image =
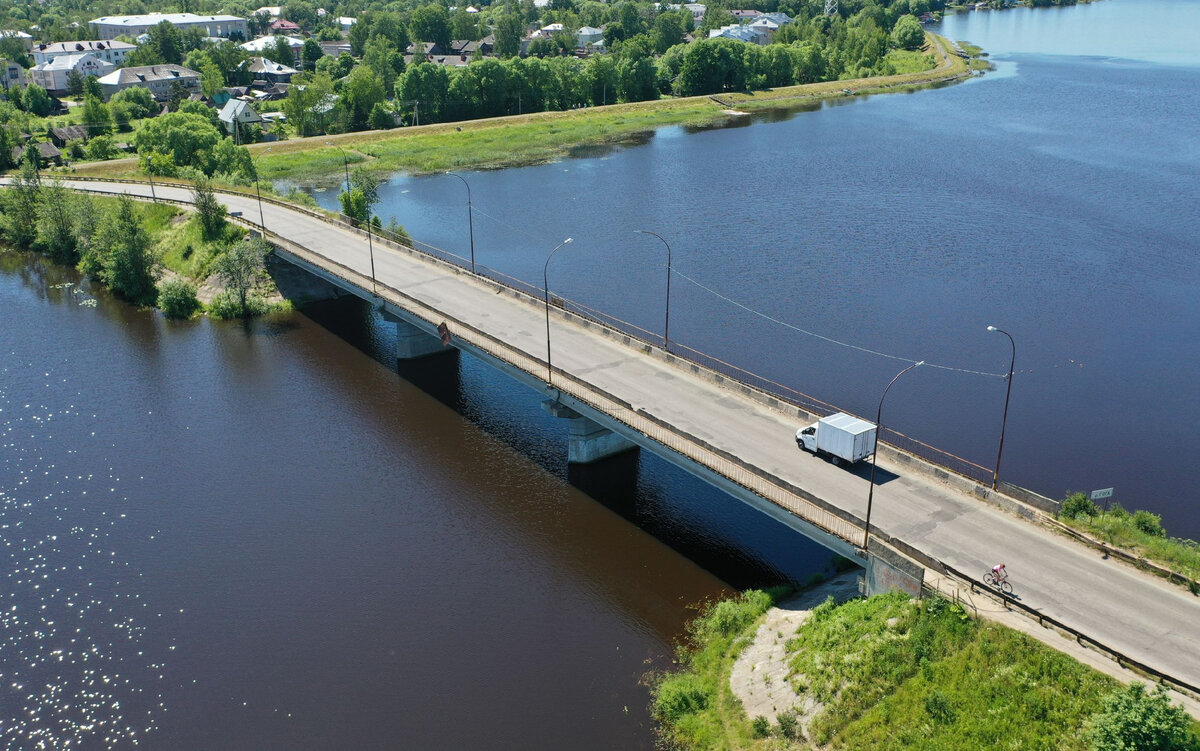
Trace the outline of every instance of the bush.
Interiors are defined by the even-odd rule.
[[[797,739],[799,734],[799,720],[797,714],[794,710],[789,710],[779,714],[777,718],[779,725],[779,733],[781,737],[792,740]]]
[[[188,318],[198,310],[200,305],[196,295],[197,291],[196,287],[188,281],[181,279],[171,279],[159,285],[157,304],[167,318],[184,319]]]
[[[699,677],[689,673],[684,673],[666,678],[659,687],[654,704],[654,714],[661,722],[674,723],[684,716],[701,710],[708,706],[709,698],[702,681]]]
[[[213,317],[223,319],[232,319],[262,315],[268,311],[269,306],[265,299],[255,296],[247,296],[246,307],[243,312],[238,295],[231,291],[227,290],[218,294],[209,306],[209,312]]]
[[[1101,710],[1088,720],[1084,734],[1085,740],[1092,751],[1194,751],[1200,748],[1200,741],[1192,731],[1190,717],[1182,707],[1172,706],[1165,690],[1160,685],[1154,693],[1147,693],[1145,684],[1136,682],[1122,687],[1103,698]]]
[[[1089,499],[1087,495],[1081,492],[1077,492],[1069,495],[1063,502],[1059,515],[1060,518],[1069,520],[1079,518],[1080,516],[1093,517],[1099,513],[1099,510],[1095,503]]]
[[[752,730],[755,738],[764,738],[770,733],[770,722],[765,716],[756,716],[752,722]]]
[[[1157,537],[1165,537],[1165,531],[1161,525],[1161,516],[1152,513],[1144,510],[1136,510],[1132,516],[1133,522],[1137,529],[1145,534]]]

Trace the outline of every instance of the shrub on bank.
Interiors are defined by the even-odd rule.
[[[185,280],[176,278],[169,280],[159,285],[157,304],[167,318],[178,319],[185,319],[191,317],[200,307],[200,303],[197,297],[197,289],[195,285]]]

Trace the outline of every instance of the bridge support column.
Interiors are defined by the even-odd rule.
[[[397,334],[396,356],[398,360],[409,360],[426,357],[444,352],[447,348],[437,336],[429,334],[418,327],[385,311],[382,314],[385,320],[395,323]]]
[[[902,556],[888,546],[871,537],[868,544],[867,561],[865,579],[865,595],[870,596],[898,590],[903,591],[915,598],[920,598],[924,574],[924,568]]]
[[[636,444],[617,434],[556,401],[545,401],[542,405],[545,410],[554,416],[569,420],[569,434],[568,461],[572,463],[585,464],[638,448]]]

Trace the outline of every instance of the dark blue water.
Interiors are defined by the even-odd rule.
[[[941,32],[988,48],[998,69],[964,84],[906,95],[881,95],[717,129],[664,128],[633,145],[535,167],[468,173],[474,195],[476,262],[540,287],[546,254],[566,236],[576,239],[549,267],[553,292],[660,334],[664,326],[664,248],[635,229],[662,233],[674,251],[670,338],[861,415],[874,415],[883,386],[907,363],[861,349],[949,367],[918,369],[889,393],[883,421],[908,434],[989,468],[996,460],[1010,349],[1006,337],[985,331],[990,323],[1013,334],[1018,354],[1001,477],[1057,498],[1070,491],[1115,487],[1114,501],[1159,512],[1175,535],[1200,536],[1191,477],[1182,469],[1200,450],[1200,392],[1192,383],[1200,324],[1200,240],[1194,225],[1200,200],[1200,145],[1194,122],[1200,107],[1200,45],[1191,45],[1200,19],[1197,3],[1112,1],[1063,10],[982,12],[948,18]],[[464,186],[451,176],[396,177],[385,186],[379,214],[396,217],[418,240],[467,256]],[[1155,37],[1151,56],[1135,29],[1147,18],[1172,19],[1169,31]],[[336,190],[316,194],[324,206],[336,205]],[[834,344],[800,329],[862,349]],[[1044,54],[1026,51],[1034,39]]]

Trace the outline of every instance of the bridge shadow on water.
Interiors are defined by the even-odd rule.
[[[567,463],[567,423],[546,413],[540,406],[545,397],[476,359],[455,350],[417,360],[395,361],[395,330],[365,302],[352,296],[299,306],[297,311],[371,358],[478,429],[534,462],[550,475],[566,481],[587,496],[734,587],[767,586],[785,581],[804,583],[815,573],[832,571],[833,553],[649,452],[632,451],[584,466]],[[878,471],[877,483],[894,476]],[[861,474],[863,466],[849,470]]]

